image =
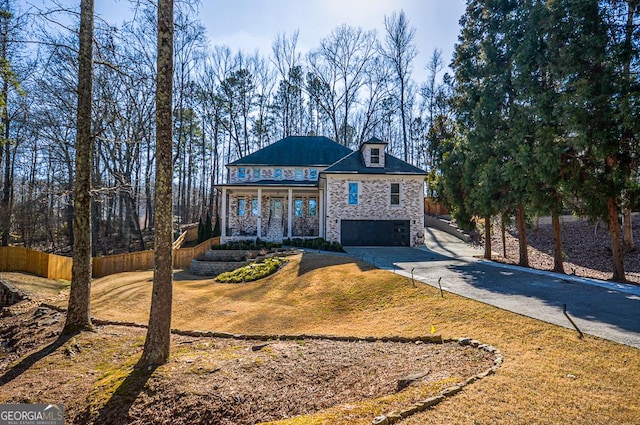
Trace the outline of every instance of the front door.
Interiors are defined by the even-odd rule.
[[[281,220],[283,216],[283,204],[284,202],[282,198],[279,198],[275,199],[271,199],[271,217],[274,219],[279,219]]]
[[[284,199],[282,198],[272,198],[270,201],[270,215],[268,227],[267,232],[267,240],[274,241],[281,241],[283,237],[284,229],[283,217]]]

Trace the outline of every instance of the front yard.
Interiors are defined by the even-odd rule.
[[[429,335],[432,325],[444,338],[468,336],[499,348],[504,356],[504,363],[497,373],[466,387],[459,393],[432,409],[403,420],[408,424],[506,424],[521,423],[624,424],[640,422],[640,350],[588,336],[581,341],[574,332],[450,294],[442,298],[437,290],[428,286],[413,287],[411,280],[341,256],[306,253],[295,257],[276,274],[255,282],[237,285],[219,284],[181,272],[175,273],[173,328],[270,335],[313,334],[384,337],[394,335],[410,337]],[[235,393],[227,393],[218,377],[225,369],[215,371],[225,350],[206,350],[204,344],[218,344],[205,338],[174,337],[172,361],[143,379],[128,372],[141,352],[143,330],[104,326],[96,334],[86,333],[76,338],[82,354],[64,355],[70,341],[0,388],[0,400],[6,400],[15,393],[15,386],[25,384],[21,397],[53,401],[50,390],[37,388],[38,371],[63,369],[69,373],[49,374],[50,386],[70,375],[89,386],[86,390],[92,396],[85,401],[89,412],[99,412],[102,405],[111,406],[119,395],[129,411],[141,416],[154,393],[158,396],[157,408],[176,414],[187,414],[187,410],[175,409],[201,391],[214,397],[228,397],[227,404],[234,405],[234,398],[246,397],[237,387]],[[104,277],[93,282],[92,315],[101,319],[147,323],[151,291],[151,271]],[[339,423],[370,423],[374,415],[413,401],[404,397],[414,391],[423,391],[417,398],[439,391],[430,382],[395,394],[382,396],[374,391],[334,405],[322,405],[318,412],[282,420],[278,424]],[[247,369],[282,358],[279,346],[254,352],[244,346],[233,354],[240,353],[238,367]],[[166,379],[184,377],[185,371],[202,380],[202,389],[167,384]],[[86,375],[72,363],[86,354],[93,352],[101,368],[87,368]],[[373,372],[348,388],[367,386],[380,372]],[[293,341],[285,350],[316,351]],[[293,387],[281,386],[276,392],[288,391],[308,379],[300,375],[300,381],[293,380]],[[338,362],[348,359],[342,347],[332,357]],[[402,357],[399,362],[411,366],[419,356]],[[126,398],[127,388],[135,389],[142,395]],[[303,412],[292,410],[283,412],[281,418]],[[450,385],[452,381],[446,377],[435,385]],[[440,357],[454,359],[447,351],[440,351]],[[264,376],[259,385],[276,378]],[[305,394],[308,399],[314,399],[314,391]],[[147,390],[139,392],[146,382]],[[160,397],[165,392],[172,397]]]

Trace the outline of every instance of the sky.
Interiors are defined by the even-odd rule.
[[[211,45],[227,45],[234,51],[239,49],[250,54],[257,50],[265,56],[271,55],[271,45],[279,33],[290,34],[299,29],[298,51],[304,54],[310,50],[318,47],[321,39],[329,35],[333,29],[342,24],[377,31],[380,41],[384,35],[384,17],[403,9],[415,31],[415,43],[419,53],[414,60],[413,79],[418,82],[424,81],[428,74],[425,67],[435,48],[442,49],[445,66],[450,63],[454,46],[459,34],[458,22],[465,9],[465,0],[202,0],[198,17],[205,27]],[[117,25],[127,18],[130,4],[125,0],[96,0],[96,13],[111,24]]]

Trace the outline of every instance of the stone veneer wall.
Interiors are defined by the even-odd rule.
[[[238,170],[239,166],[229,166],[229,183],[235,184],[238,183],[249,183],[261,180],[275,180],[275,169],[277,168],[282,170],[282,180],[296,180],[295,175],[295,169],[302,169],[303,173],[303,181],[317,181],[317,177],[314,179],[310,178],[310,169],[317,169],[317,176],[325,167],[256,167],[244,166],[246,175],[245,179],[240,179],[238,176]],[[253,171],[254,167],[260,169],[260,177],[256,179],[253,175]]]
[[[261,209],[262,222],[261,235],[257,235],[257,223],[260,218],[252,215],[251,204],[251,200],[258,195],[247,192],[246,194],[239,193],[233,194],[229,197],[229,213],[227,223],[227,227],[232,231],[227,234],[228,237],[247,236],[257,236],[262,239],[267,238],[269,223],[270,205],[271,197],[282,199],[283,205],[283,233],[282,237],[286,239],[288,210],[288,202],[287,195],[279,196],[273,196],[263,195]],[[312,196],[308,195],[296,196],[295,191],[292,198],[303,198],[303,217],[297,217],[292,213],[292,237],[300,237],[319,236],[319,225],[320,201],[318,196]],[[308,216],[308,202],[310,198],[314,198],[318,201],[317,208],[317,215],[313,217]],[[245,211],[245,216],[242,217],[238,216],[238,198],[246,198]]]
[[[292,216],[292,237],[319,237],[319,214],[320,212],[318,196],[295,196],[295,193],[292,205],[294,209]],[[295,216],[295,198],[301,198],[303,202],[303,216]],[[309,199],[313,198],[317,199],[316,216],[314,217],[309,216]]]
[[[192,260],[189,271],[192,274],[199,276],[216,276],[223,273],[231,271],[249,264],[250,263],[245,261],[241,262],[230,262],[208,261],[204,261]]]
[[[326,240],[340,242],[341,236],[341,220],[410,220],[411,246],[421,245],[424,240],[423,188],[424,184],[423,176],[386,176],[374,175],[370,176],[358,175],[349,176],[343,175],[328,175],[326,190]],[[348,205],[348,185],[351,181],[359,183],[358,205]],[[390,183],[400,183],[400,206],[390,205]]]
[[[239,195],[233,195],[229,197],[229,213],[227,222],[227,226],[231,231],[227,233],[227,236],[257,236],[257,223],[258,217],[252,215],[252,209],[251,204],[252,196],[246,196],[241,194]],[[238,216],[238,199],[243,197],[246,201],[245,206],[245,216]],[[264,196],[263,198],[263,204],[264,202]]]

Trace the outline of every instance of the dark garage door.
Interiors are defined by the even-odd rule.
[[[345,246],[410,246],[410,225],[409,220],[341,220],[341,243]]]

